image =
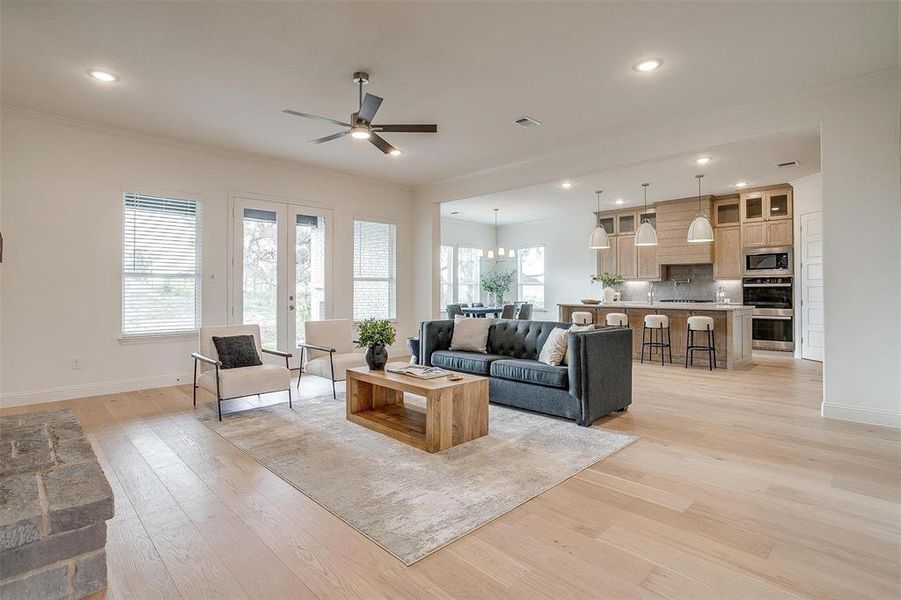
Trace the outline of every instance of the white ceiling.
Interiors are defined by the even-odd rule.
[[[227,148],[287,159],[404,184],[417,185],[550,154],[590,142],[728,106],[770,101],[803,90],[896,65],[898,2],[768,2],[422,3],[3,2],[2,9],[2,100],[4,104]],[[385,157],[367,143],[345,139],[317,146],[304,141],[336,131],[333,127],[281,114],[288,107],[344,120],[355,106],[351,73],[365,68],[374,78],[368,90],[386,98],[377,119],[383,122],[437,122],[439,135],[385,135],[406,153],[400,158]],[[635,73],[630,65],[647,56],[660,56],[666,63],[654,74]],[[102,85],[84,75],[88,68],[103,68],[121,76],[119,84]],[[545,124],[534,132],[515,128],[509,121],[527,113]]]
[[[563,190],[560,181],[440,204],[442,217],[471,222],[494,223],[493,207],[499,208],[498,224],[507,224],[537,221],[575,215],[589,215],[598,208],[595,190],[602,190],[601,210],[640,206],[643,200],[641,183],[648,182],[648,202],[696,196],[697,192],[696,174],[703,173],[702,194],[724,194],[740,191],[733,185],[740,181],[748,182],[748,188],[787,182],[820,172],[819,131],[813,129],[785,132],[726,145],[702,149],[692,153],[568,180],[574,187]],[[777,168],[776,163],[798,160],[799,166],[786,169]],[[703,167],[696,165],[695,158],[706,156],[712,160]]]

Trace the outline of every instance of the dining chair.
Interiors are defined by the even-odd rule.
[[[532,318],[533,306],[531,303],[523,303],[519,308],[516,318],[522,320],[529,320]]]
[[[448,319],[454,319],[458,315],[462,315],[463,313],[461,309],[467,305],[459,304],[449,304],[446,306],[447,316]]]
[[[482,308],[480,307],[484,307],[484,304],[481,302],[474,302],[473,304],[472,302],[472,307],[476,308],[477,307]]]
[[[514,319],[514,314],[515,304],[504,304],[502,312],[500,318],[505,319]]]

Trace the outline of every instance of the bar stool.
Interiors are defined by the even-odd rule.
[[[654,348],[660,348],[661,365],[664,365],[666,349],[669,349],[669,361],[672,365],[672,359],[671,340],[668,319],[667,315],[661,315],[651,314],[645,316],[643,326],[642,337],[641,358],[640,362],[643,363],[645,347],[648,348],[649,361],[651,359]],[[654,331],[657,332],[655,341]],[[649,331],[649,337],[646,335]]]
[[[690,362],[693,366],[693,351],[702,351],[708,353],[708,366],[711,371],[715,368],[716,360],[716,352],[714,330],[714,319],[706,316],[690,316],[687,321],[686,351],[685,368],[688,368]],[[706,332],[707,336],[706,345],[696,345],[694,342],[694,332]]]
[[[582,325],[588,325],[593,323],[593,314],[589,312],[585,311],[577,311],[572,313],[571,319],[573,324]]]
[[[607,326],[620,327],[629,327],[628,320],[628,316],[623,313],[608,313],[606,316],[605,323]]]

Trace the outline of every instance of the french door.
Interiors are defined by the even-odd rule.
[[[232,323],[260,324],[263,347],[291,352],[294,356],[290,362],[292,368],[298,368],[299,353],[298,344],[304,340],[304,322],[326,319],[331,311],[332,244],[333,212],[327,208],[238,197],[234,200],[233,223],[233,258]],[[266,361],[271,362],[274,357],[267,355]]]

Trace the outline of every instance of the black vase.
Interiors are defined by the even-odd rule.
[[[369,368],[372,370],[383,370],[388,360],[388,353],[384,344],[373,344],[368,347],[365,354],[365,358]]]

